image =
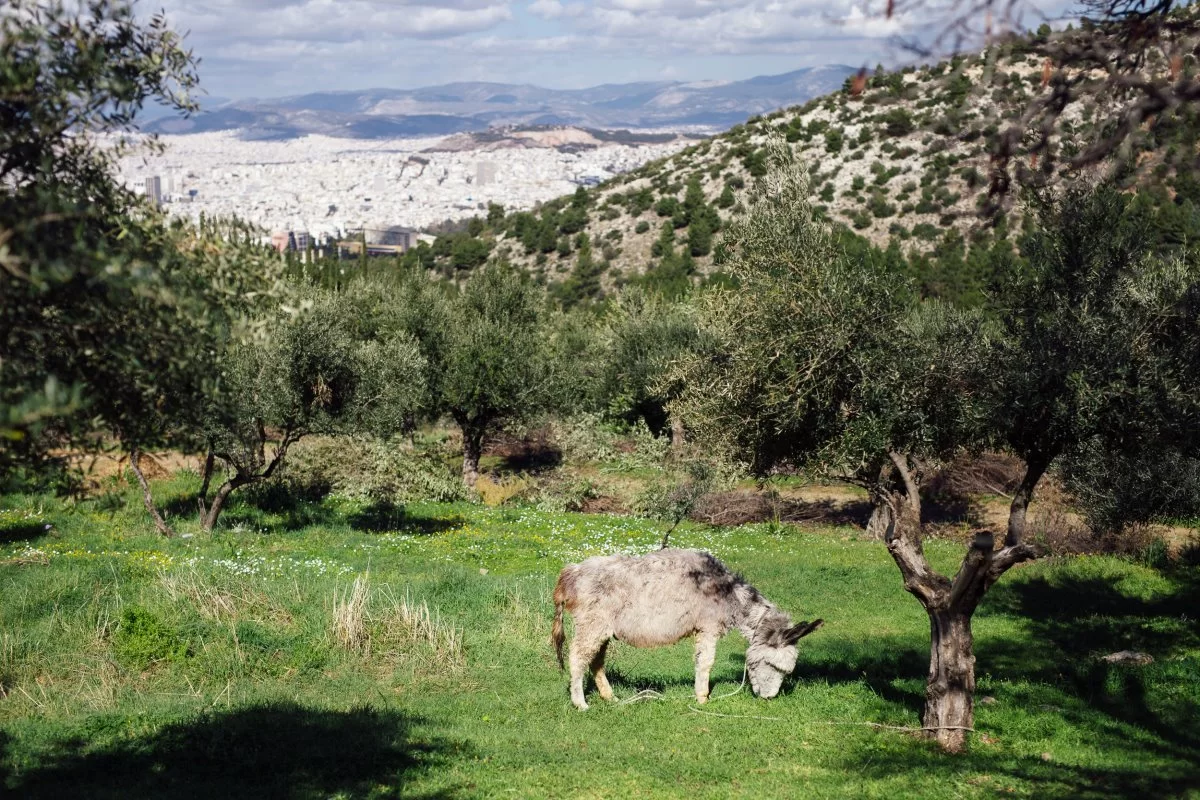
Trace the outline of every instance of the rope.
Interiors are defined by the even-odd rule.
[[[636,694],[628,698],[616,701],[618,705],[626,705],[645,700],[651,700],[662,699],[663,695],[658,691],[651,689],[645,689],[640,691]]]
[[[755,719],[759,720],[780,721],[782,718],[753,715],[741,715],[723,714],[714,712],[704,711],[693,706],[689,706],[689,710],[693,712],[709,716],[725,718]]]
[[[710,699],[717,700],[724,699],[735,695],[741,692],[744,687],[748,671],[748,666],[744,665],[742,680],[738,687],[734,690]]]

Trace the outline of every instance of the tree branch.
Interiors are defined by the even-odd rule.
[[[990,568],[993,562],[995,536],[989,531],[978,531],[964,558],[959,570],[952,582],[949,604],[951,608],[964,607],[972,612],[990,585]]]

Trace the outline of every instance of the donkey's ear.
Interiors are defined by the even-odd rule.
[[[802,622],[788,629],[784,635],[785,641],[790,644],[793,644],[802,638],[812,633],[823,625],[823,619],[818,619],[810,623],[808,622]]]

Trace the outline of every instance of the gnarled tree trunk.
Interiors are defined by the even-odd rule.
[[[304,435],[304,431],[293,430],[285,431],[268,464],[265,451],[266,435],[265,428],[260,424],[256,453],[248,459],[235,459],[231,454],[210,452],[206,461],[204,480],[198,502],[203,531],[210,532],[214,529],[226,502],[233,491],[244,486],[271,478],[286,456],[289,447]],[[210,504],[206,506],[206,496],[211,477],[213,458],[217,458],[234,467],[235,474],[220,485]],[[261,472],[256,471],[265,464]]]
[[[462,474],[464,484],[468,489],[475,490],[479,475],[479,465],[482,453],[484,430],[483,426],[460,423],[463,441],[463,451]]]
[[[1006,546],[1020,544],[1024,537],[1028,505],[1031,501],[1036,487],[1052,459],[1032,455],[1027,462],[1025,474],[1011,502],[1005,542]]]
[[[250,483],[254,482],[255,478],[247,478],[239,474],[225,481],[218,489],[211,503],[206,510],[202,510],[202,527],[204,531],[211,532],[215,527],[226,502],[234,490]]]
[[[971,627],[971,610],[959,609],[932,610],[928,609],[931,625],[931,655],[922,725],[948,751],[957,752],[963,749],[967,732],[974,728],[974,701],[975,685],[973,643]]]
[[[175,535],[174,531],[165,521],[158,510],[152,496],[151,488],[140,467],[141,451],[135,446],[130,449],[130,464],[142,490],[144,504],[153,521],[158,532],[164,536],[171,537]]]
[[[1001,575],[1016,564],[1036,556],[1034,549],[1019,543],[995,550],[995,536],[989,531],[978,531],[953,581],[934,571],[922,553],[919,485],[904,455],[892,454],[891,459],[901,485],[885,483],[873,492],[879,519],[886,522],[885,539],[889,552],[902,573],[905,588],[919,600],[930,618],[931,652],[922,728],[949,752],[960,752],[966,744],[966,734],[974,728],[974,702],[975,684],[973,642],[971,619],[983,596]]]

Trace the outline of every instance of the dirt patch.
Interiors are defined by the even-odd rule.
[[[810,492],[807,499],[747,489],[710,494],[700,500],[690,518],[695,521],[716,525],[735,525],[771,521],[828,525],[851,525],[863,527],[870,514],[870,504],[849,492],[834,492],[835,496],[818,496],[818,492]],[[808,489],[817,490],[841,487],[806,487]]]
[[[97,489],[103,481],[116,477],[120,481],[126,480],[129,463],[128,454],[118,451],[99,453],[87,453],[75,451],[56,451],[54,455],[65,459],[70,467],[78,470],[83,476],[86,489]],[[202,458],[174,451],[143,452],[140,465],[147,478],[153,480],[165,479],[184,469],[188,469],[199,472],[202,467]]]
[[[618,498],[609,496],[599,496],[601,497],[588,498],[583,501],[580,507],[581,513],[598,514],[626,514],[630,511]]]

